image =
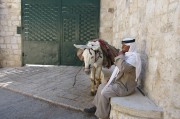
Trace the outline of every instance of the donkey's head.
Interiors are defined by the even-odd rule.
[[[79,49],[77,53],[77,54],[80,59],[80,60],[84,60],[85,66],[85,73],[88,74],[89,74],[91,70],[90,69],[94,66],[94,62],[95,63],[97,59],[96,57],[96,53],[99,49],[100,51],[100,45],[98,41],[89,41],[87,45],[78,45],[74,44],[75,47]]]

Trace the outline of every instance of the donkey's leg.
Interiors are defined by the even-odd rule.
[[[95,95],[95,83],[94,79],[91,79],[91,87],[90,85],[91,90],[90,95],[93,96]]]
[[[96,93],[98,88],[101,83],[100,77],[99,79],[95,79],[95,91],[94,92]]]
[[[101,83],[101,74],[102,66],[100,66],[96,68],[95,77],[95,84],[96,82],[95,86],[95,90],[96,92],[98,88]]]
[[[96,70],[93,66],[91,69],[90,80],[91,78],[91,96],[94,96],[95,94],[95,72]]]

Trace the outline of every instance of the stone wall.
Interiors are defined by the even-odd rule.
[[[0,0],[0,64],[1,67],[17,66],[21,66],[21,36],[17,34],[17,26],[20,26],[21,16],[21,0]]]
[[[119,48],[121,39],[125,37],[135,37],[137,44],[139,53],[141,53],[141,57],[143,62],[143,71],[142,75],[143,85],[144,90],[149,97],[158,105],[164,109],[164,119],[180,119],[180,97],[179,93],[180,89],[180,52],[179,54],[180,48],[180,0],[112,0],[102,0],[102,6],[108,6],[102,11],[107,11],[111,7],[110,3],[114,1],[114,16],[110,16],[113,18],[113,29],[112,38],[113,36],[112,44]],[[106,37],[106,32],[102,33],[101,31],[101,37]],[[101,22],[106,22],[102,16],[101,18]],[[101,29],[105,28],[102,23]],[[106,4],[107,1],[109,4]],[[109,28],[112,26],[108,26]]]
[[[111,44],[112,44],[113,34],[113,25],[114,9],[114,0],[101,0],[100,13],[100,32],[99,30],[100,34],[100,38],[105,40]]]

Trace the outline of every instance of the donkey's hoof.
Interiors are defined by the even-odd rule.
[[[91,96],[95,96],[96,95],[96,91],[90,93]]]

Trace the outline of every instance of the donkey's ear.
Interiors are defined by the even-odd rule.
[[[78,45],[74,44],[74,47],[84,50],[86,48],[90,48],[86,45]]]

